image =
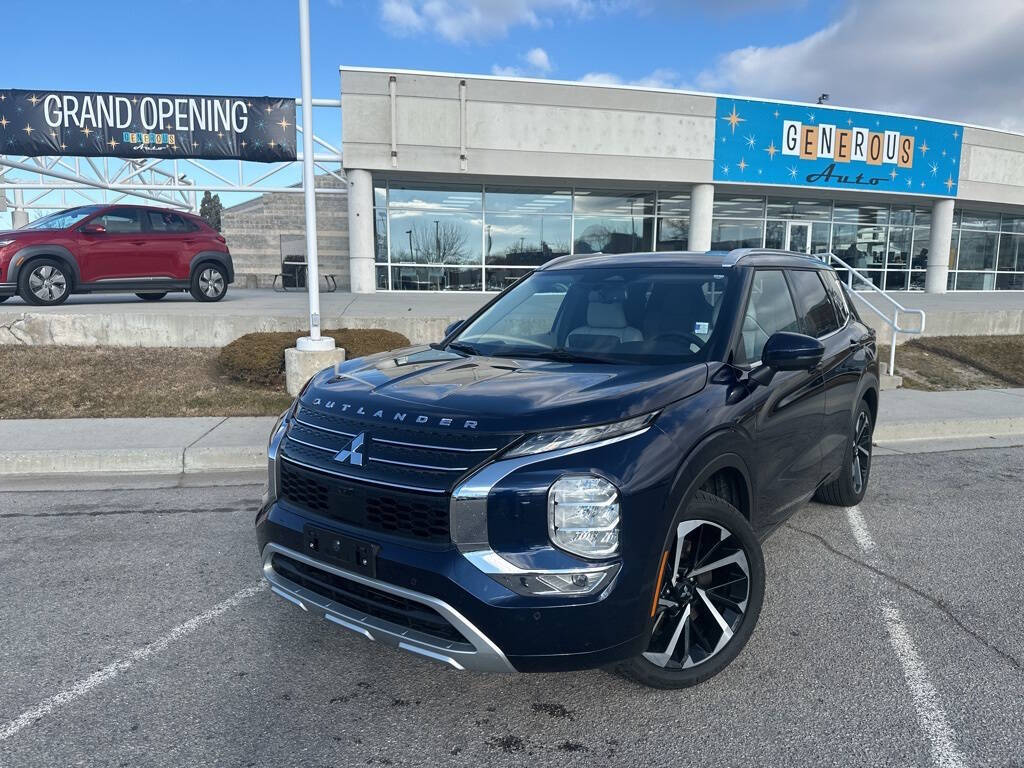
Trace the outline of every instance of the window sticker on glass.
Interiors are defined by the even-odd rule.
[[[703,322],[699,321],[694,323],[694,333],[700,335],[704,335],[709,333],[709,322]]]

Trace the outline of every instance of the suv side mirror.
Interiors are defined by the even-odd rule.
[[[451,335],[460,328],[465,321],[463,320],[458,320],[446,326],[444,333],[444,337],[446,338]]]
[[[102,234],[107,231],[103,225],[96,222],[90,222],[82,227],[80,231],[85,234]]]
[[[767,385],[777,371],[811,370],[819,364],[824,354],[824,345],[815,338],[803,334],[787,332],[777,332],[770,337],[765,344],[762,354],[762,366],[750,374],[750,380],[759,385]]]

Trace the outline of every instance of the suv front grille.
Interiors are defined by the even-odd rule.
[[[439,613],[429,606],[328,572],[276,552],[271,561],[273,569],[281,576],[296,584],[344,606],[401,627],[425,634],[448,643],[468,644],[466,638]]]
[[[450,542],[448,496],[411,493],[388,488],[365,486],[326,474],[306,470],[293,465],[285,458],[280,467],[280,492],[283,499],[298,507],[339,522],[370,530],[436,544]]]

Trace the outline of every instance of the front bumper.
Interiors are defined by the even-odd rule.
[[[450,605],[436,598],[334,567],[295,551],[270,543],[263,550],[263,573],[273,592],[301,608],[368,639],[450,665],[456,669],[486,672],[510,672],[515,670],[501,650],[467,619]],[[280,554],[331,574],[424,605],[440,614],[466,639],[466,643],[442,641],[431,635],[401,626],[332,600],[285,578],[274,569],[272,562],[274,554]]]

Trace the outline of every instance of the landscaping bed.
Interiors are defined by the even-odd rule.
[[[198,416],[277,416],[291,401],[284,388],[283,350],[295,344],[295,333],[250,334],[221,349],[24,346],[0,346],[0,418],[169,417]],[[329,331],[350,358],[409,345],[406,337],[386,331],[366,330]]]
[[[1024,387],[1024,335],[1008,335],[1004,336],[948,336],[914,339],[898,346],[896,353],[896,373],[902,377],[905,388],[933,391],[1015,387]],[[879,354],[882,361],[888,361],[889,347],[880,347]]]

